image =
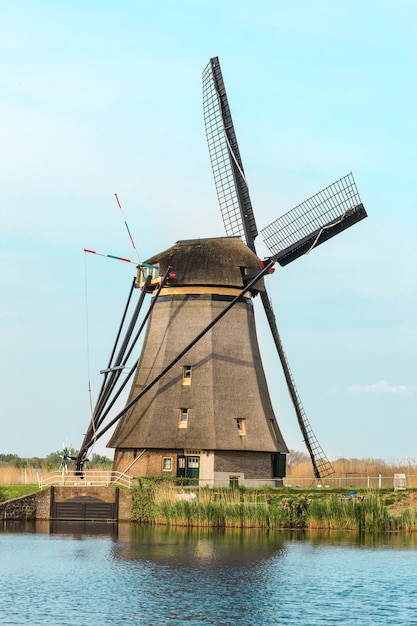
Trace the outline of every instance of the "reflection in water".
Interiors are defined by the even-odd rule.
[[[117,540],[118,534],[118,526],[116,522],[111,522],[67,521],[54,521],[50,523],[50,534],[59,535],[63,537],[71,537],[75,539],[82,539],[90,536],[97,537],[101,536],[106,537],[111,537],[115,540]]]
[[[287,542],[308,542],[315,546],[324,545],[375,548],[417,548],[417,533],[388,532],[384,533],[358,533],[354,531],[314,530],[291,530],[287,529],[270,531],[250,529],[208,529],[162,526],[142,526],[132,523],[93,522],[87,521],[56,521],[30,520],[22,521],[4,520],[0,525],[0,533],[37,534],[57,535],[79,539],[96,536],[111,537],[118,545],[117,549],[119,557],[129,559],[142,558],[169,561],[173,558],[178,565],[178,556],[188,562],[189,556],[190,544],[196,544],[191,551],[192,556],[203,561],[216,555],[221,560],[223,554],[236,562],[283,549]]]
[[[12,521],[4,520],[2,529],[0,527],[0,533],[14,533],[25,534],[29,533],[36,534],[61,535],[63,537],[70,537],[78,539],[82,539],[89,536],[113,536],[117,541],[118,533],[118,527],[117,523],[107,522],[67,521],[26,520],[24,521]]]
[[[285,538],[288,542],[292,536],[295,541],[301,540],[306,541],[314,545],[338,546],[372,548],[402,548],[417,548],[417,533],[388,532],[384,533],[362,533],[354,531],[311,530],[291,533]]]
[[[178,567],[201,566],[220,566],[225,563],[230,567],[239,567],[265,559],[278,552],[283,550],[285,540],[281,534],[252,531],[234,531],[161,527],[151,528],[127,524],[119,526],[119,541],[114,548],[115,558],[130,560],[144,560]]]
[[[415,573],[415,553],[417,537],[409,534],[359,535],[355,533],[282,531],[278,532],[143,527],[132,524],[21,522],[5,522],[0,529],[0,557],[3,577],[0,587],[0,624],[38,626],[79,626],[91,623],[101,626],[161,626],[187,623],[191,626],[214,625],[308,626],[324,624],[404,626],[416,624],[417,594],[409,584]]]

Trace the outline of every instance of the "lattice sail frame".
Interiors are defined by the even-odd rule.
[[[273,254],[278,255],[286,250],[300,248],[302,244],[302,254],[306,253],[323,241],[347,228],[366,216],[352,173],[349,173],[294,208],[277,219],[261,231],[266,244]]]
[[[204,122],[210,159],[220,208],[225,229],[227,236],[239,236],[252,250],[254,240],[258,234],[254,217],[247,183],[244,172],[220,66],[219,60],[216,56],[209,63],[203,71],[203,108]]]

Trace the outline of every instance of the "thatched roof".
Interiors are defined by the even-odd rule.
[[[154,265],[159,265],[161,275],[163,274],[168,266],[172,266],[175,274],[175,279],[170,281],[170,285],[187,286],[197,285],[230,287],[243,288],[243,282],[242,273],[247,274],[260,271],[261,267],[260,260],[244,243],[239,237],[216,238],[185,240],[181,240],[171,247],[150,258],[145,262]],[[262,279],[256,285],[258,291],[264,289]]]

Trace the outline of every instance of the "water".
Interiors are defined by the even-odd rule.
[[[344,534],[303,534],[287,532],[215,532],[141,528],[130,524],[116,526],[88,524],[7,524],[0,533],[0,625],[84,626],[177,625],[286,625],[309,626],[340,624],[366,626],[375,624],[402,626],[417,624],[417,537],[398,534],[361,537]]]

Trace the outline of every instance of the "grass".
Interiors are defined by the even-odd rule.
[[[207,488],[194,489],[195,500],[178,500],[178,489],[172,485],[157,483],[148,480],[134,489],[133,521],[150,524],[166,524],[175,526],[232,528],[289,529],[352,530],[360,532],[403,531],[417,531],[417,506],[407,506],[410,498],[404,499],[403,493],[394,492],[365,490],[350,497],[349,490],[291,490],[283,488],[258,490],[244,489],[222,489],[214,490]]]
[[[0,485],[0,502],[11,499],[30,494],[38,491],[39,489],[38,485],[33,484],[31,485]]]

